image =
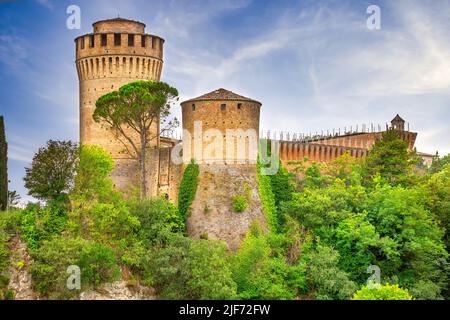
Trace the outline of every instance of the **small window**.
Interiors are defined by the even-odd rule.
[[[94,35],[90,35],[90,47],[94,47],[94,42],[95,44],[94,39]]]
[[[141,47],[145,48],[146,44],[146,40],[145,35],[141,35]]]
[[[241,109],[242,105],[241,103],[238,103],[237,106],[238,109]]]
[[[222,111],[226,110],[226,104],[221,104],[220,108],[221,108]]]
[[[114,34],[114,45],[116,46],[120,46],[121,44],[121,34],[116,34],[118,33]]]
[[[107,35],[105,34],[101,34],[101,46],[106,46],[107,44]]]
[[[81,49],[84,49],[85,47],[85,40],[83,36],[81,39]]]
[[[195,104],[192,104],[192,111],[195,111],[196,107]]]
[[[134,46],[134,34],[129,34],[128,37],[128,46]]]
[[[155,37],[152,37],[152,49],[156,48],[155,47],[156,39]]]

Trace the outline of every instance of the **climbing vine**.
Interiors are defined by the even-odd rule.
[[[195,197],[196,192],[198,184],[199,166],[192,160],[187,166],[184,171],[182,179],[179,190],[178,201],[178,206],[179,212],[182,218],[185,219],[189,216],[190,212],[190,207]]]
[[[261,174],[261,170],[262,166],[258,158],[257,165],[257,172],[258,186],[258,190],[262,205],[264,214],[269,227],[270,231],[276,231],[277,227],[275,197],[272,191],[272,188],[270,176]]]

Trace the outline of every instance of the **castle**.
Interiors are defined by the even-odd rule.
[[[258,192],[256,166],[259,138],[265,138],[272,142],[272,147],[283,162],[302,160],[306,157],[312,161],[327,162],[347,152],[352,156],[362,158],[367,156],[368,149],[379,139],[383,131],[379,126],[347,128],[342,132],[330,132],[312,135],[281,133],[275,136],[269,132],[263,135],[259,126],[261,103],[221,88],[181,103],[183,135],[182,140],[160,136],[159,122],[150,129],[158,138],[152,141],[147,158],[147,196],[164,195],[173,202],[177,202],[178,190],[185,164],[194,158],[200,167],[198,187],[187,224],[188,233],[192,236],[223,239],[232,249],[236,249],[253,221],[257,220],[264,229],[267,224],[264,217]],[[162,70],[164,39],[155,35],[147,34],[143,23],[121,18],[116,18],[94,22],[92,33],[75,38],[76,56],[76,66],[79,79],[80,103],[80,143],[100,145],[111,154],[115,162],[112,178],[118,189],[128,192],[138,183],[138,162],[123,151],[124,147],[118,136],[93,120],[92,116],[97,99],[127,83],[139,80],[160,80]],[[417,134],[405,127],[405,122],[398,114],[392,121],[390,126],[398,130],[404,140],[408,141],[409,149],[413,148]],[[236,215],[231,208],[231,197],[246,192],[250,197],[250,207],[244,212]],[[174,155],[182,154],[183,161],[175,161]]]

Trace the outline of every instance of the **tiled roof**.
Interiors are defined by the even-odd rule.
[[[219,100],[241,101],[248,101],[255,102],[261,104],[260,102],[243,96],[237,94],[225,89],[221,88],[220,88],[205,94],[198,97],[187,100],[181,103],[196,101]]]
[[[391,121],[400,121],[405,122],[405,120],[403,119],[397,114],[393,120]]]

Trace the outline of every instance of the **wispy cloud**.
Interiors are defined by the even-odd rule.
[[[53,10],[54,9],[54,5],[53,5],[52,1],[48,0],[35,0],[36,2],[50,10]]]

